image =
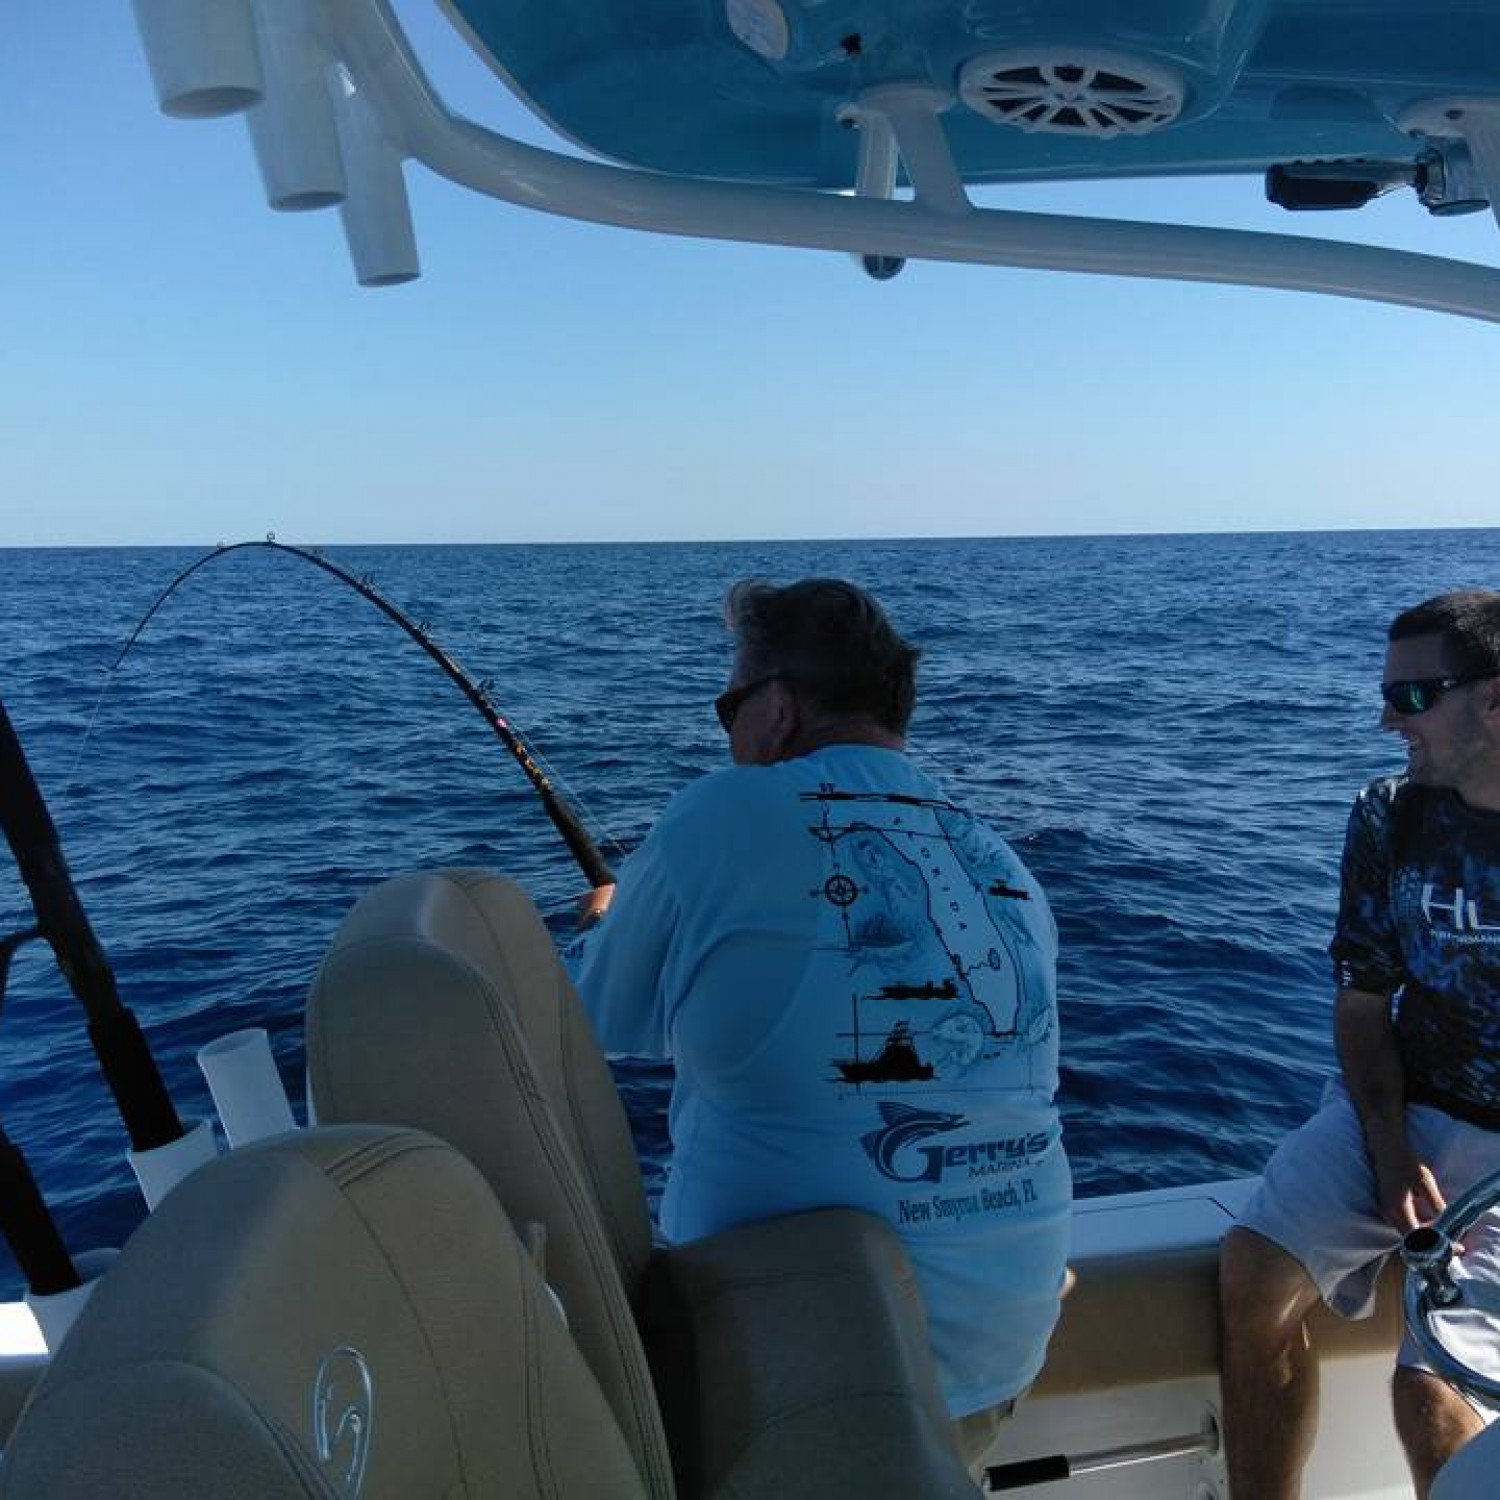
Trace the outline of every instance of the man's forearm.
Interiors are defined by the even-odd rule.
[[[1355,990],[1341,990],[1335,1005],[1335,1038],[1346,1087],[1358,1117],[1381,1211],[1392,1225],[1403,1233],[1431,1220],[1445,1208],[1444,1192],[1430,1165],[1414,1154],[1406,1131],[1404,1070],[1389,1016],[1389,1001],[1383,996]]]
[[[1390,1002],[1386,996],[1358,990],[1341,989],[1335,998],[1334,1031],[1336,1048],[1346,1090],[1360,1120],[1368,1148],[1374,1153],[1392,1144],[1405,1144],[1405,1074],[1389,1017]]]

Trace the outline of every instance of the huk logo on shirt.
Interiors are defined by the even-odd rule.
[[[1450,900],[1439,894],[1434,884],[1428,881],[1422,887],[1421,906],[1424,917],[1433,926],[1450,927],[1458,933],[1500,933],[1500,922],[1487,922],[1483,920],[1476,899],[1467,899],[1463,886],[1455,887]]]

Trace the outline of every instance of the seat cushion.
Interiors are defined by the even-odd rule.
[[[196,1497],[353,1495],[369,1500],[444,1500],[482,1494],[561,1497],[647,1494],[619,1428],[518,1239],[480,1175],[449,1146],[413,1131],[346,1126],[290,1135],[214,1160],[179,1186],[140,1229],[94,1292],[24,1412],[0,1470],[0,1495]]]
[[[971,1499],[976,1491],[957,1453],[953,1428],[940,1396],[916,1279],[900,1240],[884,1221],[853,1209],[829,1209],[748,1225],[662,1252],[653,1271],[645,1328],[683,1493],[729,1500],[822,1500],[830,1496],[859,1496],[860,1500]]]

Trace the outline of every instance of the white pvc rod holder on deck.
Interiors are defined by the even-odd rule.
[[[50,1357],[55,1356],[97,1285],[119,1254],[118,1249],[97,1249],[84,1252],[74,1257],[74,1266],[80,1278],[80,1285],[51,1295],[34,1296],[28,1291],[22,1299],[35,1319]]]
[[[206,1078],[230,1149],[296,1129],[296,1124],[270,1049],[268,1035],[263,1028],[248,1028],[225,1035],[199,1049],[196,1059]]]
[[[255,15],[265,81],[265,98],[246,116],[268,203],[274,210],[303,211],[335,206],[347,196],[345,175],[327,74],[333,61],[316,33],[314,14],[308,0],[255,0]]]
[[[134,0],[134,11],[161,109],[168,115],[181,118],[210,118],[236,113],[259,103],[263,93],[263,80],[249,0],[218,0],[207,6],[199,0]]]
[[[217,1144],[211,1120],[199,1120],[177,1140],[149,1150],[127,1152],[127,1159],[137,1179],[148,1208],[153,1211],[172,1189],[193,1171],[217,1155]]]

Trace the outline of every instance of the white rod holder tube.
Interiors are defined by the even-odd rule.
[[[270,1050],[268,1035],[263,1028],[250,1028],[230,1033],[200,1048],[196,1058],[205,1076],[231,1150],[260,1139],[294,1130],[297,1126]]]
[[[118,1249],[97,1249],[84,1252],[74,1257],[74,1266],[80,1278],[80,1284],[63,1292],[36,1297],[27,1291],[23,1299],[36,1321],[49,1355],[55,1356],[68,1333],[100,1281],[119,1254]]]
[[[327,75],[331,59],[316,34],[313,15],[306,0],[253,0],[265,85],[265,99],[246,116],[269,207],[283,211],[305,211],[335,206],[346,196],[346,181]]]
[[[396,285],[414,280],[421,275],[414,230],[400,156],[381,133],[373,111],[341,69],[337,119],[349,192],[339,211],[359,285],[372,287]]]
[[[263,94],[263,80],[249,0],[218,0],[205,6],[200,0],[133,0],[137,24],[162,112],[178,118],[213,118],[240,112],[260,102]]]
[[[149,1150],[127,1152],[127,1159],[136,1176],[148,1208],[153,1211],[175,1186],[199,1167],[217,1155],[217,1145],[211,1120],[199,1120],[177,1140]]]

